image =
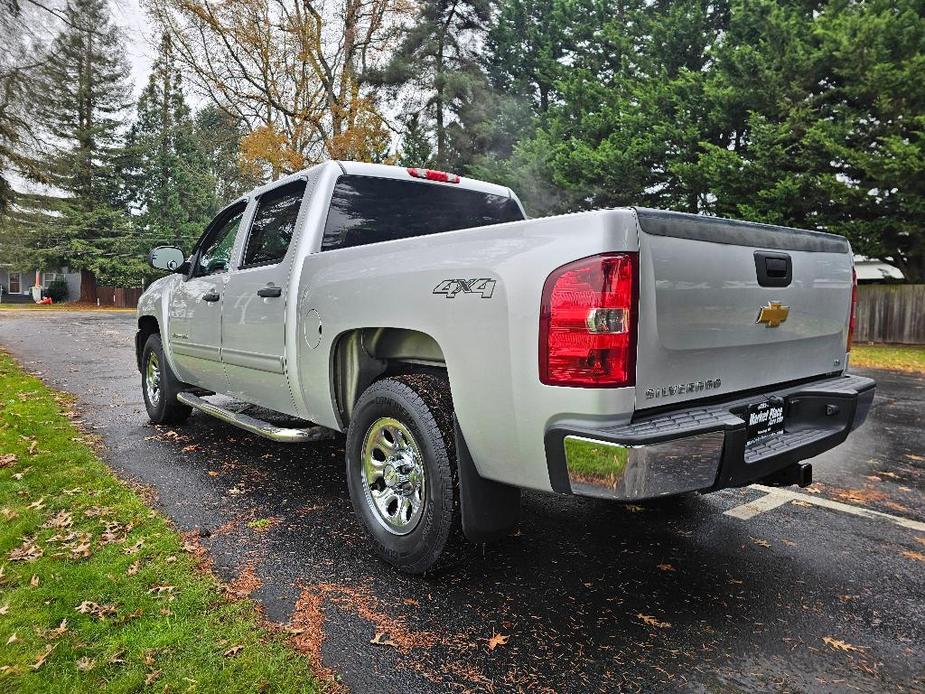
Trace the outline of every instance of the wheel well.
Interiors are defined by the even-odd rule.
[[[152,316],[143,316],[138,319],[138,331],[136,334],[136,358],[139,371],[142,371],[142,359],[144,346],[148,338],[153,334],[159,333],[159,325],[157,319]]]
[[[338,414],[343,427],[348,424],[355,404],[366,388],[382,376],[405,373],[434,371],[445,373],[446,369],[444,354],[434,338],[423,332],[408,329],[392,328],[362,328],[343,333],[336,342],[332,362],[332,389]]]

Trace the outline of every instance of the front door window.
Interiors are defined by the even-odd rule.
[[[217,218],[211,222],[205,234],[198,244],[199,252],[194,254],[196,264],[191,275],[198,277],[222,273],[227,271],[231,253],[235,240],[237,231],[247,204],[243,202],[221,212]]]
[[[10,272],[9,275],[9,293],[13,294],[14,293],[16,294],[21,293],[21,273],[17,272]]]

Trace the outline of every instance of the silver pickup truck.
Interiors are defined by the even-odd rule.
[[[153,283],[139,301],[136,349],[147,413],[154,423],[181,423],[194,408],[276,441],[306,443],[327,429],[346,433],[346,476],[353,505],[377,554],[406,572],[428,571],[460,533],[476,543],[508,533],[518,520],[521,488],[633,502],[749,484],[810,484],[812,467],[801,462],[839,444],[865,419],[874,396],[874,381],[847,373],[855,297],[852,254],[845,238],[823,233],[640,208],[613,209],[529,220],[511,189],[436,171],[331,161],[254,190],[218,213],[189,256],[170,246],[152,250],[151,265],[173,273]],[[246,414],[231,401],[258,407]]]

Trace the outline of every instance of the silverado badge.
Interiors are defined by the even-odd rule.
[[[768,328],[778,327],[782,322],[786,321],[789,314],[789,306],[782,306],[780,301],[769,301],[768,305],[761,308],[755,323],[765,323]]]

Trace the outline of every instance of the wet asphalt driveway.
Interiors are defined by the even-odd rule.
[[[133,353],[133,313],[3,313],[0,317],[0,344],[54,387],[77,395],[84,426],[102,436],[113,469],[157,490],[157,506],[183,530],[199,531],[220,575],[228,580],[253,572],[254,596],[271,620],[295,626],[301,646],[315,652],[351,691],[559,691],[925,691],[925,378],[878,372],[879,392],[869,421],[847,444],[814,460],[817,483],[785,503],[756,514],[731,510],[764,495],[756,489],[731,490],[660,507],[636,507],[534,493],[525,494],[520,529],[502,544],[466,548],[457,564],[425,578],[400,575],[368,554],[351,510],[343,475],[343,439],[296,447],[268,442],[198,413],[176,429],[150,426],[145,415]],[[819,505],[828,499],[889,514],[870,518]]]

